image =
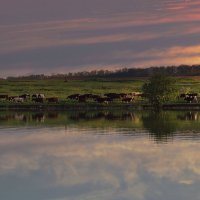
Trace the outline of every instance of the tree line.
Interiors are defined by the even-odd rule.
[[[121,69],[110,71],[112,70],[99,70],[85,71],[62,74],[53,74],[49,75],[41,74],[32,75],[15,77],[7,77],[7,80],[35,80],[56,79],[63,79],[67,81],[69,80],[73,80],[102,78],[106,78],[110,79],[115,78],[124,78],[145,77],[150,77],[154,74],[157,73],[164,74],[170,76],[200,76],[200,65],[181,65],[177,66],[161,66],[157,67],[141,68],[126,68],[126,67]]]

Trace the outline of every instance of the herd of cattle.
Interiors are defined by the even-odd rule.
[[[4,100],[17,103],[22,103],[29,100],[34,101],[32,102],[44,103],[45,101],[51,103],[51,102],[58,103],[59,99],[56,97],[54,97],[46,98],[44,94],[32,94],[34,95],[26,94],[21,94],[23,95],[16,96],[0,95],[0,100]]]
[[[131,102],[139,97],[144,97],[144,93],[135,92],[131,92],[133,93],[106,93],[102,96],[94,94],[73,94],[68,96],[67,98],[68,100],[72,100],[78,102],[85,103],[89,101],[93,101],[99,103],[110,103],[116,100],[126,103],[130,103]],[[17,103],[22,103],[26,101],[31,101],[37,103],[42,103],[46,102],[51,103],[58,103],[60,98],[56,97],[52,97],[46,98],[44,94],[31,94],[33,95],[28,94],[24,94],[17,96],[10,96],[2,94],[1,96],[0,94],[0,100],[4,100]],[[196,93],[189,93],[185,94],[180,94],[178,99],[182,99],[187,102],[192,103],[198,103],[198,94]]]
[[[198,94],[196,93],[188,93],[184,94],[185,93],[181,94],[180,93],[179,98],[184,100],[189,103],[198,103]]]
[[[119,100],[123,102],[129,103],[133,101],[136,97],[141,97],[144,95],[143,94],[138,92],[134,92],[132,93],[107,93],[102,96],[94,94],[73,94],[68,96],[67,99],[70,100],[78,102],[85,103],[89,101],[92,101],[100,103],[109,103],[114,101],[115,100]],[[52,97],[46,98],[44,94],[31,94],[33,95],[27,94],[21,94],[23,95],[16,96],[0,95],[0,100],[3,100],[18,103],[22,103],[26,101],[30,101],[38,103],[42,103],[46,102],[51,103],[57,103],[59,102],[59,98],[57,97]]]
[[[86,102],[90,100],[100,103],[109,103],[114,101],[115,100],[119,100],[123,102],[129,103],[133,101],[136,97],[142,97],[143,95],[144,94],[137,92],[133,92],[135,93],[106,93],[102,96],[94,94],[73,94],[67,97],[68,99],[75,100],[79,102]]]

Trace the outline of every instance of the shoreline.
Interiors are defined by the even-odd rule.
[[[0,111],[67,111],[92,110],[96,111],[101,110],[137,110],[135,111],[142,110],[151,110],[153,109],[151,105],[147,104],[111,104],[79,104],[81,103],[75,104],[66,103],[64,104],[0,104]],[[199,110],[200,112],[200,103],[172,103],[166,103],[168,104],[163,104],[162,109],[163,110],[173,110],[171,111],[178,110],[182,111],[187,110],[185,111],[192,110]]]

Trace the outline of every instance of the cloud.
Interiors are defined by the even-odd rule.
[[[151,64],[162,64],[169,65],[173,63],[180,64],[185,61],[187,65],[199,62],[198,56],[196,52],[187,53],[185,60],[183,56],[168,52],[174,48],[181,48],[197,46],[199,43],[199,37],[200,31],[199,24],[200,20],[199,5],[198,1],[169,1],[165,2],[155,1],[155,4],[141,3],[137,4],[138,8],[133,12],[126,7],[126,12],[111,12],[110,14],[100,15],[96,14],[75,18],[39,20],[35,22],[29,22],[25,23],[0,25],[0,69],[3,71],[1,76],[18,75],[16,68],[19,69],[20,74],[35,73],[50,73],[58,71],[62,73],[86,69],[99,69],[99,67],[105,68],[105,66],[113,66],[112,68],[123,66],[129,67],[136,66],[141,67],[145,66],[149,67],[148,63]],[[135,53],[129,57],[124,55],[127,51]],[[160,54],[168,51],[167,57],[163,58]],[[154,51],[158,55],[151,55]],[[163,10],[154,10],[155,7]],[[160,59],[156,61],[153,57]],[[116,1],[117,6],[120,1]],[[172,11],[177,9],[179,11]],[[142,5],[144,6],[142,11]]]

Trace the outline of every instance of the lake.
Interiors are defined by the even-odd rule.
[[[138,112],[125,110],[127,111],[103,111],[97,112],[93,111],[67,112],[0,112],[0,199],[5,200],[106,200],[191,200],[199,200],[200,192],[200,112],[196,111],[191,112],[169,111],[164,111],[160,113],[148,112],[142,111]]]

